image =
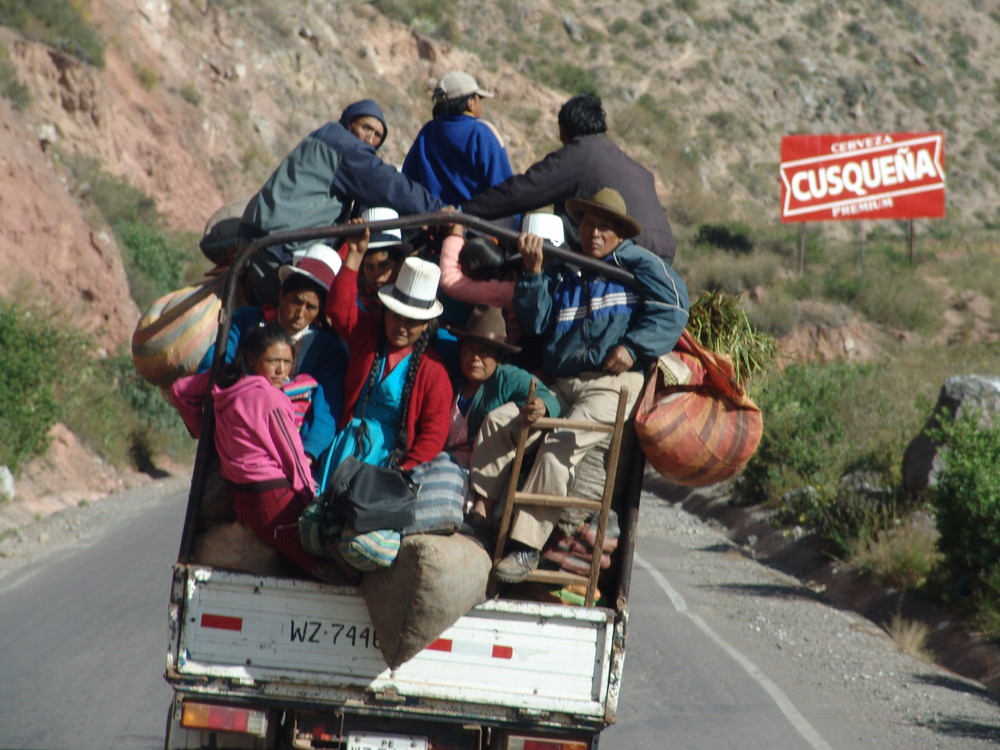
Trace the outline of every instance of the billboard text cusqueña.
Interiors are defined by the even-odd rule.
[[[944,184],[943,132],[839,136],[786,136],[782,140],[781,185],[781,217],[783,221],[814,221],[835,219],[882,218],[912,218],[944,215]]]

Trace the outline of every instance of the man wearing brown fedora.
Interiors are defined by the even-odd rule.
[[[628,215],[627,205],[619,192],[606,186],[587,199],[572,198],[565,203],[568,215],[579,225],[581,254],[631,272],[636,280],[634,288],[558,261],[544,264],[541,237],[521,234],[518,243],[524,270],[515,287],[514,308],[523,331],[543,338],[543,369],[552,379],[550,387],[562,404],[565,418],[613,425],[621,388],[628,388],[628,409],[635,404],[644,382],[644,369],[673,348],[688,321],[688,295],[685,283],[665,260],[630,240],[643,231],[640,223]],[[530,493],[565,496],[575,467],[604,434],[562,429],[547,433],[523,488]],[[494,567],[497,579],[509,583],[521,581],[537,567],[541,550],[561,513],[560,507],[519,508],[512,525],[507,555]]]

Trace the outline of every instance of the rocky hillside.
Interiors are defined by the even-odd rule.
[[[615,135],[624,147],[658,172],[661,197],[684,240],[702,220],[776,217],[778,140],[785,133],[943,130],[947,133],[949,222],[997,222],[1000,126],[995,123],[1000,11],[984,0],[956,3],[911,0],[796,3],[791,0],[673,0],[669,2],[550,0],[435,3],[429,0],[81,0],[89,23],[104,42],[103,65],[92,65],[0,25],[0,44],[13,74],[29,95],[20,103],[0,98],[0,297],[48,300],[110,351],[127,342],[140,312],[131,298],[113,234],[86,210],[87,185],[77,183],[66,165],[85,157],[152,198],[170,228],[200,232],[209,215],[228,200],[250,194],[298,139],[356,99],[374,96],[385,109],[390,132],[382,155],[398,164],[430,109],[429,94],[437,77],[451,69],[467,69],[498,94],[485,113],[503,132],[515,170],[522,170],[556,145],[555,113],[567,95],[593,87],[604,97]]]

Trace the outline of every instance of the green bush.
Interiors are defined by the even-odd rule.
[[[22,82],[18,78],[15,71],[9,62],[6,48],[0,43],[0,96],[10,101],[15,110],[24,111],[30,103],[31,97],[29,88]]]
[[[180,460],[190,459],[194,446],[175,410],[156,389],[138,375],[127,352],[103,359],[92,356],[93,343],[55,319],[45,309],[0,302],[0,348],[5,354],[0,360],[0,430],[0,465],[6,465],[14,472],[47,449],[47,433],[56,422],[63,422],[83,443],[114,465],[129,465],[147,471],[153,468],[153,455],[162,451]]]
[[[14,472],[25,462],[42,453],[47,448],[47,432],[58,421],[59,407],[56,398],[57,387],[67,375],[62,366],[64,351],[73,345],[71,337],[59,333],[49,325],[43,312],[35,310],[24,310],[10,303],[0,301],[0,367],[0,438],[0,465],[6,465]]]
[[[104,44],[97,32],[87,21],[76,4],[67,0],[0,0],[0,25],[16,29],[30,39],[56,47],[84,62],[103,69],[104,63]]]
[[[750,236],[750,229],[741,223],[731,222],[729,223],[710,223],[699,226],[695,239],[696,244],[706,245],[737,253],[748,253],[753,250],[754,244]]]
[[[598,87],[598,81],[596,75],[593,71],[584,69],[563,60],[553,60],[551,63],[535,67],[533,71],[536,78],[542,83],[566,92],[579,93],[597,93]]]
[[[96,159],[79,158],[68,161],[76,183],[75,193],[80,198],[96,207],[103,219],[112,227],[125,222],[136,222],[158,226],[161,219],[154,200],[124,180],[104,171]]]
[[[121,251],[132,295],[140,309],[145,309],[153,301],[167,292],[173,291],[198,274],[189,272],[196,263],[204,260],[191,233],[168,233],[162,229],[162,221],[154,200],[122,179],[103,171],[95,160],[79,159],[69,161],[76,183],[75,194],[91,207],[112,228]]]
[[[145,224],[130,221],[120,223],[113,228],[120,245],[132,295],[139,307],[144,310],[157,298],[182,286],[182,275],[181,252],[160,229]]]
[[[892,524],[900,507],[898,469],[900,450],[897,439],[874,428],[871,423],[884,423],[894,407],[884,402],[874,387],[882,380],[879,368],[870,364],[833,363],[829,364],[792,364],[773,378],[757,399],[763,413],[764,429],[761,443],[735,484],[735,501],[742,504],[766,504],[776,510],[778,523],[801,526],[817,536],[833,554],[843,554],[856,547],[857,540],[868,538]]]
[[[838,407],[845,393],[857,387],[857,381],[871,370],[873,366],[836,363],[830,365],[792,364],[770,382],[758,399],[763,414],[765,429],[758,449],[737,482],[737,491],[743,501],[757,503],[768,501],[780,503],[788,493],[808,487],[816,495],[815,504],[822,505],[834,496],[850,447],[845,442],[846,429]],[[801,515],[801,509],[796,503],[788,508],[790,515]]]
[[[1000,574],[1000,425],[980,426],[978,415],[966,414],[940,429],[944,440],[942,456],[944,467],[938,472],[936,485],[932,487],[931,493],[940,534],[938,546],[949,569],[957,576],[967,576],[975,585]]]

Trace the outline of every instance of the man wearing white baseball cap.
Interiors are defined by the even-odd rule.
[[[403,174],[426,188],[433,195],[449,205],[456,205],[509,178],[513,174],[507,154],[494,127],[483,119],[483,98],[492,98],[494,94],[480,86],[474,77],[462,71],[452,71],[441,77],[434,90],[434,119],[424,125],[407,154],[402,167]]]

